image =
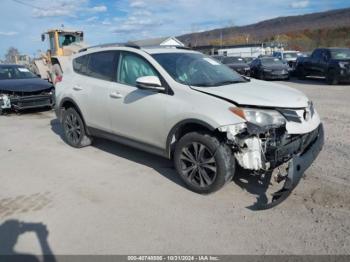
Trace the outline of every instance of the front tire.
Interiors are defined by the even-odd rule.
[[[77,111],[73,108],[68,108],[68,109],[64,111],[62,119],[63,128],[64,132],[64,138],[67,143],[71,146],[77,148],[81,148],[90,145],[92,141],[90,137],[87,136],[84,123],[81,117]]]
[[[259,79],[261,80],[265,80],[265,76],[263,72],[264,71],[260,71],[259,74]]]
[[[297,71],[297,75],[299,80],[305,80],[306,78],[306,73],[304,67],[299,67]]]
[[[224,186],[226,182],[231,181],[235,170],[235,161],[231,150],[228,145],[219,142],[217,138],[208,134],[193,132],[187,134],[180,139],[175,148],[174,159],[175,168],[182,179],[189,189],[197,193],[204,194],[215,192]]]

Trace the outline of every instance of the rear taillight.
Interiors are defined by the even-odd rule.
[[[55,80],[55,84],[62,81],[63,77],[62,75],[60,76],[56,76]]]

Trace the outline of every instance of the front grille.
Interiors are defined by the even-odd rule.
[[[47,98],[47,99],[34,100],[33,102],[33,100],[18,102],[18,106],[24,108],[40,106],[46,106],[51,104],[51,100]]]
[[[29,92],[23,92],[5,91],[1,91],[1,93],[11,96],[22,97],[32,96],[43,95],[47,95],[54,91],[54,89],[53,88],[49,88],[49,89],[37,91]]]
[[[278,75],[282,74],[286,74],[288,72],[285,70],[276,70],[272,71],[272,73]]]
[[[11,99],[11,103],[14,108],[18,110],[25,109],[40,107],[52,106],[53,104],[53,99],[52,95],[41,95],[37,96],[19,97]]]
[[[314,142],[317,138],[320,132],[321,124],[319,127],[309,133],[301,135],[293,135],[286,138],[284,140],[280,146],[273,148],[269,151],[267,155],[267,159],[271,164],[272,167],[275,167],[288,160],[292,158],[293,155],[301,153],[301,154],[305,153]]]

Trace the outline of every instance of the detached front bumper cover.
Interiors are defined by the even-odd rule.
[[[317,137],[308,147],[305,151],[300,154],[294,156],[289,162],[287,174],[284,184],[282,189],[272,194],[272,198],[271,202],[267,203],[257,203],[247,208],[254,210],[265,210],[276,206],[284,201],[289,196],[300,181],[304,173],[311,165],[317,157],[322,149],[324,144],[324,131],[323,126],[321,123],[318,129],[318,133]]]

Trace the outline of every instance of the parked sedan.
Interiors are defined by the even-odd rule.
[[[244,57],[245,62],[246,62],[249,66],[254,59],[254,57]]]
[[[222,61],[225,57],[226,56],[218,55],[212,55],[211,57],[218,61],[222,62]]]
[[[291,51],[278,51],[273,53],[273,56],[283,61],[289,65],[294,71],[296,63],[298,57],[302,55],[299,51],[295,51],[289,50]]]
[[[250,76],[250,68],[246,61],[245,62],[244,58],[238,57],[225,57],[221,62],[237,72],[242,75]]]
[[[53,85],[46,81],[39,78],[27,69],[26,67],[17,65],[0,65],[0,115],[5,110],[13,110],[17,111],[25,109],[45,107],[51,107],[54,103],[54,89]]]
[[[255,59],[251,64],[250,69],[251,67],[251,75],[256,78],[263,79],[261,80],[270,79],[289,79],[290,73],[290,67],[277,58],[271,57],[262,57]]]

